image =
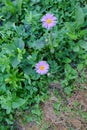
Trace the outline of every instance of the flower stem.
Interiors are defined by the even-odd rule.
[[[54,53],[53,42],[52,32],[50,32],[49,35],[49,41],[50,49],[51,53]]]

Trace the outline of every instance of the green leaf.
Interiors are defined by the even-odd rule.
[[[5,109],[7,114],[9,114],[11,112],[12,108],[12,103],[11,105],[12,96],[11,98],[9,94],[7,97],[1,96],[0,95],[0,100],[1,108]]]
[[[31,83],[31,78],[29,76],[29,72],[27,75],[25,72],[24,76],[27,80],[30,85]]]
[[[17,7],[18,9],[18,13],[21,14],[21,9],[23,0],[16,0]]]
[[[31,111],[33,115],[34,114],[40,116],[41,114],[41,112],[38,104],[37,104],[33,107],[35,108]]]
[[[34,109],[36,110],[32,110],[32,114],[34,114],[40,116],[41,114],[40,110],[38,109]]]
[[[71,39],[76,40],[78,37],[76,34],[68,33],[67,34]]]
[[[18,108],[20,107],[26,103],[26,99],[18,98],[13,102],[12,103],[12,108],[15,108],[13,109]]]
[[[50,60],[49,63],[50,63],[50,67],[51,73],[57,73],[59,68],[59,67],[56,61],[54,60]]]
[[[73,46],[73,51],[75,52],[79,52],[79,48],[80,49],[78,45],[77,44],[74,48]]]
[[[68,87],[64,88],[65,93],[68,95],[70,95],[72,91],[72,88]]]
[[[11,125],[13,124],[13,120],[12,122],[9,118],[7,118],[5,119],[8,124]],[[6,130],[6,129],[5,128],[5,130]]]
[[[13,68],[17,67],[20,62],[18,59],[18,57],[12,57],[11,59],[11,63],[13,67]]]
[[[74,32],[75,31],[74,24],[76,23],[72,22],[67,22],[66,21],[65,26],[69,32]]]
[[[64,61],[66,63],[71,63],[71,59],[69,58],[65,58]]]
[[[80,46],[82,48],[87,51],[87,42],[85,41],[80,40],[78,43]]]
[[[11,1],[12,0],[3,0],[3,1],[7,7],[7,9],[9,9],[11,13],[15,13],[16,12],[16,8],[15,7]]]
[[[53,106],[55,110],[56,108],[57,112],[60,108],[61,104],[57,102],[55,102]]]
[[[75,32],[75,22],[66,22],[65,25],[66,29],[67,27],[67,32],[66,33],[71,39],[75,40],[79,37],[78,36]]]
[[[80,72],[83,68],[84,66],[81,62],[80,64],[78,64],[77,68]]]
[[[77,6],[75,14],[76,20],[76,22],[77,26],[81,26],[84,22],[84,14],[82,8],[79,6]]]
[[[14,43],[18,49],[19,48],[21,50],[23,50],[25,45],[23,40],[21,39],[23,38],[14,38]]]
[[[43,48],[44,48],[44,47],[46,44],[46,42],[44,38],[40,38],[42,39],[39,39],[34,42],[30,44],[28,42],[29,47],[31,47],[35,49],[39,49],[39,50]]]

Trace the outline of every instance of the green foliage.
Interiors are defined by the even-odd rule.
[[[2,113],[0,115],[1,116],[0,121],[2,125],[1,127],[3,128],[4,123],[11,124],[13,120],[12,116],[18,108],[23,110],[30,109],[30,105],[38,105],[42,100],[42,102],[47,98],[48,92],[48,85],[52,82],[59,80],[63,87],[66,94],[70,95],[75,88],[73,84],[79,77],[79,73],[84,72],[87,65],[87,28],[86,30],[87,22],[87,8],[85,0],[69,0],[71,1],[65,0],[30,0],[32,1],[26,0],[0,0],[0,104]],[[42,27],[41,23],[41,19],[44,14],[48,13],[48,12],[53,13],[57,17],[58,21],[56,26],[52,30],[48,31]],[[35,68],[36,63],[41,60],[46,60],[49,64],[50,69],[47,75],[40,75],[36,73]],[[32,113],[40,116],[39,106],[36,110],[32,110]],[[55,109],[59,109],[59,106],[54,105]]]

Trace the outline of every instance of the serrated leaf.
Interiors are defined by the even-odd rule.
[[[25,45],[23,40],[21,39],[23,38],[14,38],[14,43],[18,49],[19,48],[21,50],[25,49],[24,48],[24,44]]]
[[[64,92],[68,95],[70,95],[72,91],[72,88],[68,87],[66,87],[65,89],[64,87]]]
[[[46,42],[44,38],[40,38],[42,39],[39,39],[34,42],[30,44],[28,44],[30,48],[31,47],[35,49],[39,49],[39,50],[43,48],[44,48],[44,47],[46,44]]]
[[[26,100],[26,99],[19,98],[14,101],[16,102],[12,102],[12,108],[15,108],[13,109],[18,108],[21,106],[25,104]]]
[[[20,62],[17,57],[12,57],[11,59],[11,63],[13,67],[13,68],[17,67],[17,66]]]

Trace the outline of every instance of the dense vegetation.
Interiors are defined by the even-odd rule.
[[[87,6],[85,0],[26,0],[0,0],[0,118],[1,130],[5,130],[3,126],[9,124],[9,126],[13,124],[15,116],[15,113],[18,109],[19,111],[30,110],[32,105],[34,105],[37,107],[37,111],[31,111],[34,112],[39,113],[38,111],[39,103],[45,101],[49,94],[48,87],[49,84],[55,82],[59,82],[63,88],[66,94],[70,95],[74,91],[75,87],[74,83],[79,79],[77,78],[83,77],[83,81],[87,65]],[[49,30],[43,27],[41,20],[43,16],[48,13],[53,14],[57,19],[57,24],[53,28]],[[38,62],[44,60],[49,64],[49,72],[45,75],[41,75],[36,72],[35,67]]]

